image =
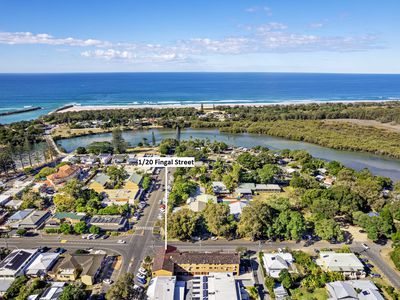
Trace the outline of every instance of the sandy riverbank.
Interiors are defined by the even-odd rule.
[[[56,111],[59,113],[70,112],[75,112],[93,110],[105,110],[128,109],[153,108],[161,109],[166,108],[185,108],[189,107],[199,109],[201,108],[201,103],[191,103],[187,104],[150,104],[122,105],[95,105],[89,106],[81,105],[77,105]],[[316,103],[320,104],[335,103],[373,103],[390,102],[395,100],[356,100],[348,101],[338,100],[336,101],[288,101],[269,103],[260,103],[256,102],[250,103],[223,103],[207,104],[203,103],[203,108],[208,110],[219,107],[224,106],[246,106],[259,107],[275,105],[296,105]]]

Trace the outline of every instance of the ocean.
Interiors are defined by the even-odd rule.
[[[0,123],[7,123],[35,118],[67,104],[90,105],[129,105],[154,104],[164,105],[171,104],[203,104],[274,103],[295,103],[341,101],[360,101],[371,100],[375,101],[394,100],[400,100],[400,75],[354,74],[267,73],[81,73],[77,74],[0,74],[0,113],[32,106],[42,106],[42,110],[0,117]]]

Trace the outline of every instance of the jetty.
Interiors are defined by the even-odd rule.
[[[6,116],[16,114],[24,113],[39,110],[43,108],[38,106],[37,106],[35,107],[31,107],[20,109],[10,111],[6,112],[0,112],[0,116]]]

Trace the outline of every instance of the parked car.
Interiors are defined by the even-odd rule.
[[[210,239],[214,241],[218,240],[218,237],[212,236]]]
[[[60,253],[61,254],[66,252],[67,251],[63,248],[59,247],[57,248],[56,248],[54,252],[56,253]]]
[[[138,282],[144,285],[147,283],[146,279],[137,278]]]
[[[102,239],[106,239],[109,238],[109,235],[104,235],[100,238]]]
[[[112,280],[107,278],[108,279],[104,279],[103,282],[103,283],[108,284],[112,284],[113,281]]]
[[[367,245],[364,243],[361,244],[364,249],[367,250],[369,249],[368,245]]]
[[[139,272],[139,273],[136,274],[136,277],[139,279],[146,279],[146,275]]]
[[[375,273],[371,273],[371,277],[376,278],[380,278],[383,277],[379,274]]]
[[[142,267],[140,267],[138,271],[139,271],[140,275],[141,274],[147,275],[147,270]]]
[[[124,240],[118,240],[117,243],[120,244],[126,244],[126,241]]]

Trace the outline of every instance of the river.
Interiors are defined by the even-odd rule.
[[[372,154],[366,153],[336,150],[304,142],[291,140],[264,135],[250,134],[240,134],[222,133],[214,129],[184,129],[181,134],[181,138],[185,140],[193,138],[206,139],[221,141],[234,146],[251,148],[258,145],[265,146],[272,150],[289,149],[300,149],[305,150],[315,157],[329,161],[336,160],[353,169],[360,170],[367,167],[374,174],[389,177],[395,180],[400,180],[400,160],[392,159]],[[131,131],[124,131],[123,136],[130,145],[136,145],[145,138],[151,143],[152,139],[152,131],[154,132],[157,143],[166,138],[174,138],[176,135],[175,130],[169,129],[151,129],[153,130]],[[86,146],[93,142],[100,141],[111,141],[111,133],[104,133],[78,137],[74,137],[57,141],[57,144],[64,148],[68,153],[80,146]]]

